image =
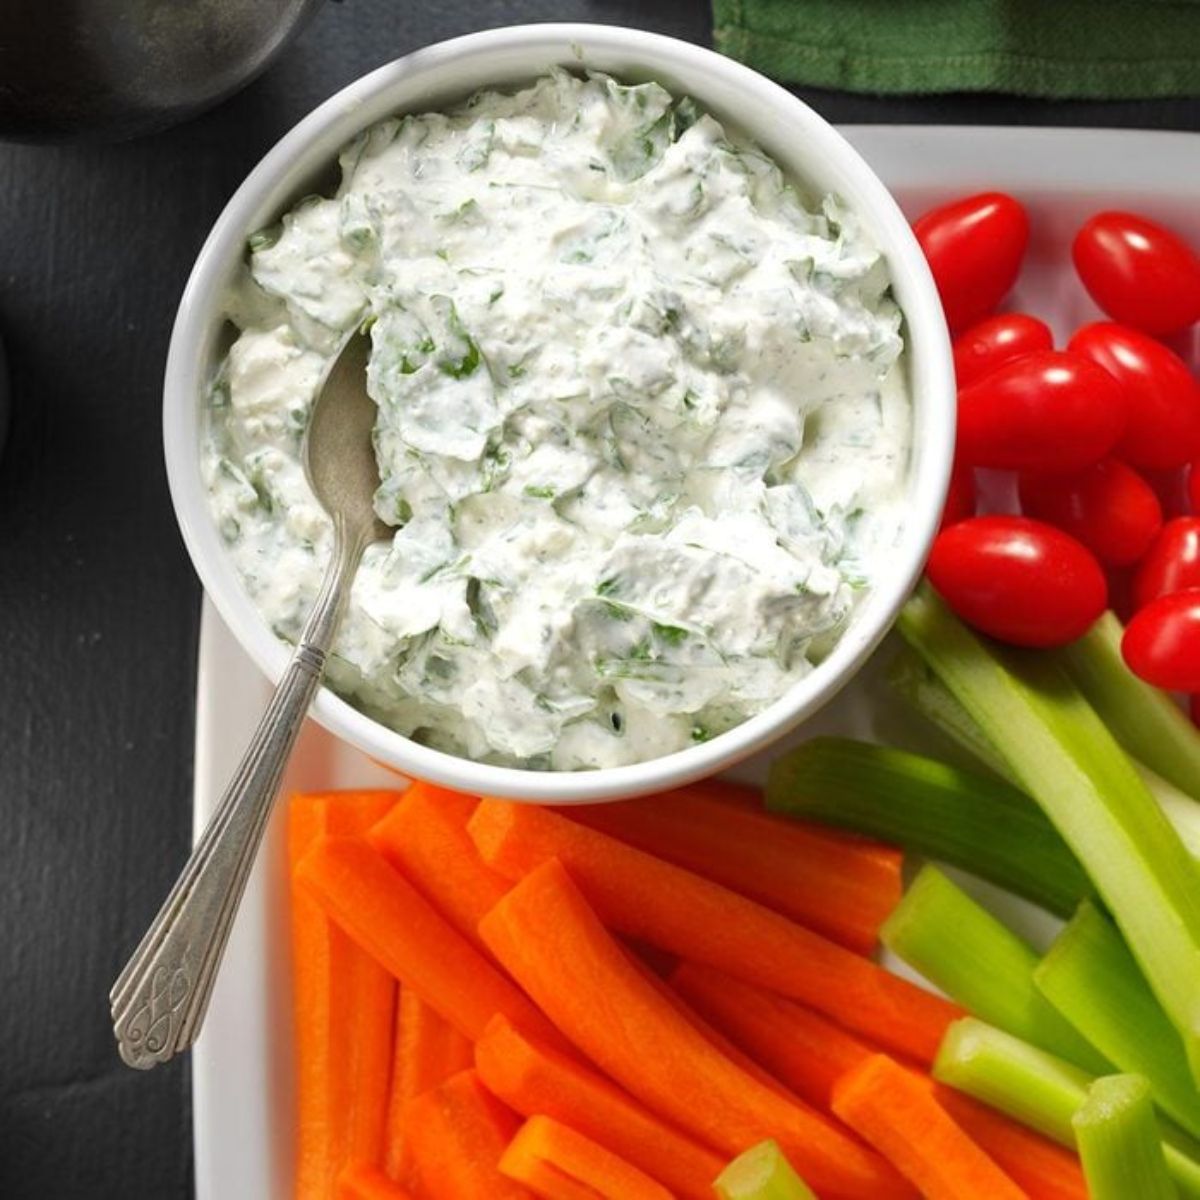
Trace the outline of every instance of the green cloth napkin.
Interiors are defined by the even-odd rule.
[[[713,0],[716,48],[774,77],[797,83],[875,93],[917,93],[951,91],[996,91],[1060,98],[1137,98],[1200,94],[1200,5],[1193,0]]]

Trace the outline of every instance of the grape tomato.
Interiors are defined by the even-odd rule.
[[[1140,609],[1161,596],[1189,588],[1200,588],[1200,517],[1180,517],[1167,522],[1156,537],[1138,566],[1133,579],[1133,602],[1136,609]]]
[[[1127,666],[1142,679],[1154,686],[1174,691],[1200,692],[1200,588],[1190,588],[1158,597],[1137,612],[1127,626],[1122,641],[1122,653]]]
[[[1050,525],[1024,517],[995,515],[968,519],[943,530],[936,538],[926,570],[931,583],[951,608],[968,624],[1002,641],[1027,647],[1047,647],[1065,644],[1082,635],[1101,614],[1107,605],[1107,581],[1094,556],[1078,541]]]
[[[1053,337],[1049,326],[1037,318],[1021,313],[1004,313],[981,321],[964,332],[952,343],[957,384],[960,389],[970,385],[1008,361],[1036,352],[1053,349]]]
[[[1113,319],[1150,334],[1163,335],[1182,330],[1200,318],[1200,257],[1181,237],[1158,223],[1128,212],[1110,211],[1093,215],[1076,234],[1071,252],[1079,276],[1098,306]]]
[[[1022,511],[1028,516],[1051,523],[1076,538],[1108,566],[1128,566],[1139,560],[1151,545],[1163,524],[1162,506],[1153,488],[1136,471],[1117,459],[1107,458],[1080,472],[1067,475],[1022,473],[1019,489]]]
[[[964,329],[992,313],[1011,289],[1018,276],[1029,238],[1029,221],[1023,205],[1005,193],[989,192],[960,199],[928,211],[912,227],[928,262],[942,300],[948,325],[953,333]]]
[[[1102,367],[1121,385],[1127,400],[1128,424],[1115,453],[1136,467],[1152,469],[1178,468],[1200,454],[1200,389],[1183,360],[1163,344],[1137,330],[1111,322],[1097,322],[1081,327],[1070,340],[1068,350]]]
[[[958,393],[958,453],[960,460],[975,466],[1004,469],[1069,472],[1089,467],[1109,454],[1125,431],[1126,409],[1124,392],[1113,377],[1087,358],[1058,351],[1044,351],[1010,361]]]

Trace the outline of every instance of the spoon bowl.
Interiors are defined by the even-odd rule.
[[[378,410],[365,385],[371,343],[368,335],[360,331],[351,336],[330,367],[314,403],[304,441],[304,463],[310,486],[325,510],[335,522],[344,521],[348,531],[361,531],[371,542],[389,536],[391,529],[376,517],[373,498],[381,480],[371,438]]]

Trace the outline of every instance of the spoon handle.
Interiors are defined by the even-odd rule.
[[[198,1035],[227,939],[257,853],[287,759],[324,672],[325,662],[366,539],[348,536],[343,524],[335,521],[334,552],[319,595],[287,667],[218,806],[164,904],[109,993],[114,1029],[121,1058],[132,1067],[147,1070],[191,1045]]]

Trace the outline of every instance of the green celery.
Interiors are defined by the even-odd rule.
[[[1071,1119],[1091,1200],[1177,1200],[1179,1194],[1169,1172],[1147,1082],[1139,1075],[1114,1075],[1099,1079],[1091,1085],[1085,1102]]]
[[[1072,1149],[1076,1144],[1072,1118],[1086,1102],[1088,1089],[1095,1079],[1077,1067],[973,1018],[963,1018],[948,1027],[932,1070],[934,1077]],[[1192,1140],[1164,1122],[1162,1132],[1164,1152],[1171,1175],[1184,1198],[1200,1200],[1200,1164],[1194,1156],[1196,1148]]]
[[[1013,783],[1010,769],[965,709],[919,656],[906,646],[898,652],[889,670],[888,678],[896,693],[969,755],[970,759]],[[1200,802],[1131,755],[1130,761],[1193,857],[1200,860]]]
[[[968,712],[942,682],[937,674],[916,651],[902,644],[889,664],[886,675],[887,681],[892,690],[960,748],[968,753],[972,765],[981,764],[1002,778],[1012,780],[1008,765]]]
[[[1123,661],[1120,646],[1124,630],[1118,618],[1109,611],[1080,639],[1056,652],[1077,684],[1120,743],[1149,768],[1194,798],[1200,799],[1200,737],[1189,719],[1170,695],[1145,683],[1132,673]]]
[[[1009,764],[1022,786],[1035,798],[1089,874],[1159,1000],[1182,1037],[1193,1077],[1200,1076],[1200,873],[1120,746],[1056,661],[1043,653],[1002,649],[984,641],[960,623],[925,584],[907,604],[898,622],[902,633],[936,671]]]
[[[1012,785],[990,775],[976,774],[909,752],[843,738],[819,737],[802,744],[772,763],[764,796],[769,810],[808,820],[814,820],[884,840],[969,871],[1065,917],[1093,890],[1079,863],[1045,815]]]
[[[928,865],[922,869],[880,931],[881,941],[894,953],[975,1016],[1093,1073],[1103,1074],[1113,1067],[1041,994],[1033,982],[1038,953],[936,868]]]
[[[1190,1077],[1180,1037],[1159,1006],[1115,926],[1091,904],[1084,902],[1034,972],[1035,983],[1047,1000],[1096,1048],[1123,1071],[1146,1076],[1160,1108],[1194,1136],[1200,1138],[1200,1095]]]
[[[787,1160],[775,1140],[767,1140],[752,1147],[741,1154],[724,1169],[714,1182],[714,1189],[721,1200],[816,1200],[815,1196]]]
[[[1193,858],[1200,859],[1200,803],[1190,795],[1136,760],[1132,760],[1148,789],[1153,794],[1164,814],[1173,826]]]
[[[932,1072],[936,1079],[972,1096],[1068,1147],[1074,1146],[1071,1117],[1085,1100],[1086,1090],[1093,1078],[1089,1073],[975,1018],[963,1018],[951,1024],[944,1035]]]

